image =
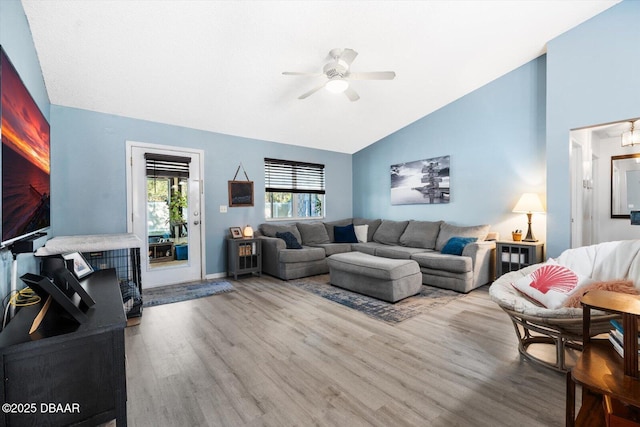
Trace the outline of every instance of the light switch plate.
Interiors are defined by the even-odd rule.
[[[219,213],[227,213],[228,206],[226,205],[220,205],[219,211],[221,212]]]

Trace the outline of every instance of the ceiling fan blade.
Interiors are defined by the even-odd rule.
[[[339,59],[345,62],[349,65],[352,63],[358,54],[355,50],[347,48],[345,48],[340,55]]]
[[[317,77],[322,76],[325,74],[320,73],[316,73],[296,72],[284,72],[281,74],[286,75],[305,76]]]
[[[353,80],[391,80],[395,78],[396,74],[392,71],[380,71],[378,72],[359,72],[349,73],[345,78]]]
[[[323,84],[305,93],[298,97],[298,99],[304,99],[308,97],[323,88],[324,88],[326,83],[323,83]]]
[[[360,98],[356,91],[349,87],[344,91],[344,93],[349,99],[349,100],[353,102],[359,100]]]

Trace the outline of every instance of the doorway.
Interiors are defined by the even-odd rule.
[[[204,248],[202,243],[204,232],[203,216],[202,165],[203,151],[199,150],[127,141],[127,187],[128,231],[140,238],[143,243],[141,253],[142,286],[146,288],[201,280],[204,276]]]

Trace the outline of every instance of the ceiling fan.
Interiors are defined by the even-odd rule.
[[[331,61],[324,66],[322,73],[288,72],[283,72],[284,75],[292,75],[324,78],[323,83],[300,96],[297,99],[304,99],[323,88],[335,93],[344,93],[350,101],[356,101],[361,97],[349,86],[349,81],[358,80],[391,80],[395,78],[395,72],[391,71],[361,72],[351,72],[350,67],[358,53],[352,49],[347,48],[343,49],[338,48],[330,50],[329,54]]]

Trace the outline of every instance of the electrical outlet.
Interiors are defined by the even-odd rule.
[[[221,212],[219,213],[227,213],[227,209],[228,209],[227,205],[220,205],[219,211]]]

